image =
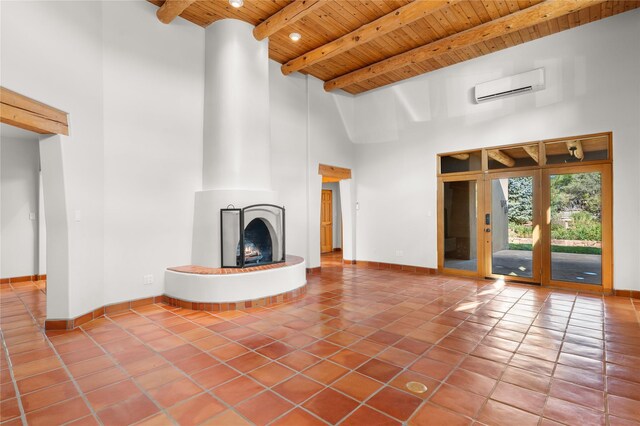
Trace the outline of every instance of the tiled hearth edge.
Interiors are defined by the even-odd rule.
[[[72,319],[50,320],[45,320],[45,330],[72,330],[88,322],[110,314],[125,312],[132,309],[143,306],[158,303],[164,303],[171,306],[200,311],[215,312],[221,312],[235,310],[242,310],[259,307],[266,307],[274,305],[293,301],[305,295],[307,290],[307,284],[291,291],[257,299],[243,301],[224,303],[204,303],[187,301],[163,295],[127,301],[101,307],[85,314]]]
[[[221,312],[235,310],[243,310],[252,308],[269,306],[277,304],[290,302],[300,298],[306,294],[307,288],[307,284],[287,292],[282,293],[257,299],[236,302],[220,303],[206,303],[186,301],[165,295],[162,296],[162,302],[171,306],[194,310],[212,312]]]
[[[4,278],[0,278],[0,284],[6,284],[23,282],[30,281],[37,281],[46,280],[46,274],[42,274],[44,275],[31,275],[15,277]]]

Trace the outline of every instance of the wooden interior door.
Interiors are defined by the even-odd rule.
[[[333,230],[332,213],[333,215],[332,202],[332,190],[322,190],[321,207],[321,253],[331,252],[333,249],[333,242],[332,240]]]

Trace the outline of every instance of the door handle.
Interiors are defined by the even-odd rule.
[[[488,233],[492,232],[491,231],[491,228],[485,228],[485,232]]]

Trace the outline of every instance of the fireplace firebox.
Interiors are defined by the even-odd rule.
[[[236,208],[231,205],[221,211],[221,267],[226,268],[243,268],[285,262],[285,207],[269,204],[257,204],[242,208]]]

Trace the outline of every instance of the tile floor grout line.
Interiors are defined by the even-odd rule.
[[[353,368],[347,368],[345,373],[328,384],[320,383],[312,377],[307,376],[303,373],[318,363],[324,361],[334,364],[339,364],[341,368],[347,367],[338,363],[330,358],[335,354],[343,350],[348,349],[353,345],[362,341],[369,341],[369,337],[377,330],[386,330],[387,326],[379,325],[373,325],[372,331],[365,335],[355,334],[359,338],[346,346],[342,343],[337,343],[326,339],[334,334],[342,332],[349,332],[348,328],[373,318],[377,318],[379,315],[388,311],[391,312],[396,308],[410,301],[415,294],[413,289],[421,283],[413,282],[407,283],[407,288],[401,292],[399,299],[395,299],[393,293],[383,287],[385,279],[378,279],[371,285],[374,285],[372,295],[362,300],[360,304],[358,302],[358,293],[354,287],[348,288],[340,288],[340,284],[334,284],[329,280],[314,289],[310,294],[313,300],[305,304],[300,304],[299,301],[289,304],[282,309],[273,309],[269,314],[274,316],[265,319],[270,328],[255,327],[255,328],[250,327],[250,323],[245,323],[240,321],[236,322],[237,319],[242,318],[246,315],[253,316],[248,313],[237,316],[225,317],[216,317],[221,321],[227,322],[237,327],[241,327],[251,331],[253,333],[245,338],[260,336],[268,337],[273,340],[269,343],[253,348],[245,346],[241,343],[248,353],[252,352],[264,356],[258,352],[262,348],[274,342],[286,343],[282,340],[290,335],[280,338],[273,337],[277,334],[267,334],[271,331],[279,327],[283,327],[286,322],[286,316],[290,316],[291,320],[300,319],[307,321],[314,319],[312,313],[316,313],[319,318],[316,324],[308,328],[314,328],[312,334],[308,335],[315,340],[301,347],[292,346],[292,351],[298,351],[301,353],[309,353],[304,350],[316,342],[325,342],[337,345],[338,350],[324,357],[320,357],[316,363],[306,366],[304,371],[300,371],[294,368],[293,375],[285,378],[280,381],[269,386],[264,383],[265,388],[275,393],[273,388],[299,374],[306,377],[322,386],[321,389],[325,389],[329,388],[350,398],[351,397],[332,387],[337,381],[361,367],[366,361]],[[547,307],[549,301],[552,296],[553,292],[545,293],[545,298],[543,302],[539,302],[534,298],[527,297],[527,294],[535,295],[535,291],[528,289],[522,293],[515,299],[505,294],[505,291],[492,295],[490,299],[483,300],[483,304],[477,308],[463,316],[457,315],[453,312],[455,306],[466,300],[477,297],[478,293],[487,286],[482,284],[479,288],[477,283],[468,283],[457,281],[453,283],[449,280],[438,280],[438,282],[434,285],[435,289],[419,297],[422,306],[406,306],[408,310],[403,312],[395,311],[397,315],[390,324],[398,324],[401,319],[406,317],[413,312],[417,312],[423,307],[428,305],[439,306],[438,313],[422,323],[423,324],[431,323],[451,327],[447,334],[443,335],[433,343],[429,342],[423,342],[429,345],[428,349],[416,355],[418,359],[423,358],[448,336],[465,324],[488,326],[481,339],[470,341],[474,343],[473,348],[468,351],[462,352],[463,358],[454,366],[451,369],[447,375],[439,384],[439,387],[443,385],[453,372],[457,371],[460,364],[467,358],[473,355],[469,353],[480,345],[482,345],[492,348],[501,349],[497,346],[494,346],[489,343],[483,343],[483,340],[498,328],[501,320],[509,321],[513,319],[503,318],[508,315],[513,315],[522,316],[514,309],[520,305],[524,308],[535,309],[535,315],[523,315],[527,320],[527,329],[525,333],[518,332],[523,337],[516,341],[516,350],[511,351],[509,358],[504,364],[507,368],[520,347],[525,344],[532,344],[525,340],[534,326],[552,331],[557,330],[562,332],[561,345],[555,351],[555,361],[550,361],[553,366],[549,380],[553,380],[553,373],[559,364],[558,362],[567,341],[568,332],[569,327],[575,327],[578,332],[577,336],[588,336],[587,330],[594,330],[588,323],[584,324],[581,318],[573,316],[575,312],[574,310],[580,301],[579,294],[574,292],[572,295],[571,309],[566,317],[560,316],[567,319],[562,323],[558,323],[563,329],[558,330],[559,327],[554,326],[556,323],[554,318],[541,317],[548,314]],[[378,351],[373,355],[366,355],[367,360],[377,358],[382,362],[386,362],[402,369],[394,377],[380,385],[383,389],[388,386],[395,389],[389,383],[405,371],[407,371],[417,360],[413,360],[405,366],[399,366],[394,363],[378,357],[382,354],[394,348],[401,350],[393,344],[387,343],[383,344],[382,350]],[[483,320],[484,315],[480,315],[479,311],[483,310],[490,301],[495,301],[501,303],[508,303],[509,308],[502,312],[500,318],[495,321]],[[179,323],[170,324],[168,319],[166,322],[163,318],[157,318],[153,319],[153,314],[149,313],[145,315],[135,312],[135,314],[149,324],[154,323],[170,334],[185,340],[179,333],[170,328],[174,326],[179,326]],[[183,321],[192,323],[200,329],[204,329],[208,328],[205,322],[198,321],[199,317],[189,318],[188,311],[179,309],[177,313],[160,305],[156,306],[164,312],[171,313],[170,317],[175,318],[179,318]],[[315,414],[305,409],[302,405],[308,400],[313,398],[317,393],[310,396],[299,404],[295,404],[287,411],[283,412],[280,416],[270,420],[270,423],[274,423],[295,409],[300,408],[304,412],[316,418]],[[324,314],[321,312],[331,307],[344,311],[345,308],[355,316],[351,320],[338,315],[334,316]],[[197,348],[222,364],[226,365],[227,361],[232,360],[242,355],[223,361],[208,351],[200,348],[194,344],[198,340],[189,340],[184,342],[192,347]],[[370,395],[361,402],[358,402],[358,406],[351,412],[346,414],[339,422],[343,422],[378,393],[382,390],[380,389]],[[129,327],[125,321],[120,322],[111,318],[108,319],[117,327],[130,335],[133,333],[128,330]],[[281,360],[286,354],[276,358],[266,357],[267,365],[273,364],[282,366]],[[243,339],[235,340],[231,339],[220,333],[213,330],[209,329],[215,335],[222,336],[229,341],[222,346],[231,343],[237,343]],[[380,313],[372,313],[371,310],[364,307],[368,302],[372,306],[378,306],[382,309]],[[350,286],[357,285],[356,281],[362,281],[362,277],[359,278],[355,277],[343,280],[343,282],[350,282]],[[502,369],[490,394],[494,392],[496,385],[501,382],[506,370]],[[264,366],[261,365],[252,370],[245,373],[241,373],[241,377],[246,377],[251,380],[256,380],[248,374]],[[414,417],[428,399],[426,399],[411,413],[410,418]],[[408,334],[402,332],[390,331],[386,331],[402,336],[400,340],[408,338]],[[341,319],[345,321],[344,325],[339,323],[329,325],[328,323],[336,319]],[[32,307],[38,308],[38,304],[34,304],[33,300],[29,300],[29,304],[28,311]],[[367,405],[371,409],[393,418],[393,416]],[[442,407],[445,411],[460,415],[462,413]],[[307,334],[302,330],[296,330],[291,336],[299,334]],[[592,304],[580,305],[584,309],[590,310]],[[536,325],[536,321],[540,321],[545,322],[551,320],[549,324],[540,324]],[[483,410],[481,406],[472,418],[477,421],[475,416]],[[493,360],[488,358],[484,355],[474,355],[482,359]],[[164,359],[162,352],[153,350],[153,353],[159,355]],[[607,346],[606,339],[603,339],[603,350],[606,350]],[[318,330],[317,327],[329,327],[327,331]],[[29,298],[29,293],[25,292],[20,294],[24,297]],[[532,360],[536,359],[545,360],[545,358],[540,358],[533,356]],[[535,347],[546,348],[543,345],[539,346],[534,343]],[[260,318],[260,313],[254,315],[254,317]],[[331,300],[337,303],[335,304],[327,303]],[[321,306],[323,301],[327,302],[324,307]],[[173,365],[173,361],[168,361],[168,365]],[[490,396],[486,396],[485,402],[490,399]],[[19,298],[24,304],[26,299]],[[515,324],[521,323],[515,318]],[[513,328],[504,328],[505,332]],[[411,395],[403,390],[400,389],[401,392]],[[289,401],[286,397],[281,396],[284,400]],[[440,317],[445,321],[438,321]],[[582,356],[578,352],[575,356]],[[286,365],[282,368],[291,368]],[[349,311],[352,307],[357,309]],[[219,383],[216,387],[224,385]],[[436,392],[438,388],[434,388],[434,393]],[[575,324],[570,322],[575,319]],[[390,276],[394,276],[394,274],[386,274]],[[315,284],[318,284],[318,280],[315,280]],[[237,415],[239,413],[232,408]],[[539,420],[542,421],[542,413]],[[600,324],[607,320],[603,319]],[[506,339],[510,341],[515,341],[508,338]],[[606,380],[606,369],[604,371]],[[493,318],[490,315],[486,318]],[[452,323],[457,323],[453,327]],[[606,367],[606,362],[602,365]],[[237,379],[235,377],[229,381]],[[548,391],[546,397],[549,398]],[[566,311],[561,310],[562,314]],[[585,331],[581,332],[583,327]],[[538,334],[544,336],[547,334]],[[217,415],[211,418],[215,419]],[[415,316],[416,319],[421,317]],[[310,284],[314,284],[313,280]],[[637,310],[633,311],[637,314]],[[213,388],[209,391],[213,392]],[[252,395],[249,399],[256,395]],[[377,342],[371,339],[372,342]]]
[[[20,414],[20,418],[23,425],[27,425],[26,419],[26,415],[21,399],[21,394],[19,389],[17,385],[17,381],[14,374],[13,369],[12,363],[10,359],[8,348],[5,340],[4,333],[2,329],[0,329],[0,336],[2,343],[2,349],[5,355],[7,362],[8,371],[11,378],[16,400],[19,410]]]
[[[376,395],[382,391],[386,386],[396,378],[408,371],[413,371],[409,368],[419,361],[420,357],[419,358],[410,363],[404,367],[399,367],[401,370],[389,380],[385,383],[380,382],[382,386],[362,401],[361,401],[359,406],[354,409],[354,410],[343,417],[340,421],[341,422],[348,418],[348,415],[353,413],[359,408],[366,405],[367,407],[379,412],[376,408],[366,404],[366,402],[372,399]],[[453,372],[471,353],[467,353],[460,361],[454,365],[449,373],[443,379],[438,381],[439,383],[428,397],[423,399],[416,408],[410,417],[405,421],[409,421],[413,414],[418,411],[420,407],[425,405],[430,402],[431,398],[445,383],[447,378],[450,377]],[[434,342],[430,343],[431,347],[420,354],[424,355],[429,352],[442,341],[455,331],[462,323],[457,326],[451,328],[451,330]],[[441,312],[429,320],[425,322],[425,324],[431,322],[435,319],[443,315],[450,309],[450,307],[445,310]],[[434,302],[442,298],[444,296],[441,296],[434,300]],[[392,418],[395,418],[388,413],[382,413],[388,415]],[[436,403],[440,407],[449,410],[447,407],[443,407]],[[400,391],[408,394],[414,396],[410,393],[402,391],[401,389]],[[360,339],[359,341],[366,339],[366,336]],[[370,378],[374,380],[379,382],[376,378]],[[396,418],[394,419],[398,420],[402,423],[404,422]],[[476,347],[480,344],[477,342],[475,346]],[[403,336],[404,339],[409,336]],[[376,355],[376,356],[383,352],[382,351]],[[464,287],[461,285],[459,288]],[[392,323],[398,322],[397,320]],[[402,318],[408,315],[404,315]],[[389,347],[395,347],[394,345]],[[465,299],[463,298],[458,301]],[[366,362],[362,364],[363,366]],[[368,336],[374,333],[367,335]]]
[[[567,331],[570,321],[572,312],[575,307],[577,296],[576,294],[571,305],[571,308],[568,313],[566,324],[562,333],[562,338],[556,359],[553,367],[551,372],[551,376],[548,389],[545,396],[545,400],[543,405],[543,409],[541,419],[545,419],[544,414],[547,408],[547,404],[548,404],[551,397],[551,390],[553,386],[553,383],[562,347],[563,347],[565,339],[566,339]]]
[[[230,343],[234,343],[239,344],[243,346],[247,349],[247,352],[228,359],[226,361],[219,358],[207,351],[202,350],[222,365],[224,365],[233,370],[239,373],[239,376],[230,379],[226,381],[220,383],[209,389],[205,389],[204,392],[209,394],[217,400],[218,400],[228,407],[226,408],[231,410],[237,414],[251,423],[253,423],[237,410],[236,411],[235,407],[228,404],[223,400],[212,392],[214,388],[217,388],[231,382],[239,377],[249,376],[249,373],[258,369],[267,364],[262,365],[255,368],[244,373],[230,365],[227,364],[227,362],[240,357],[247,353],[252,352],[257,354],[261,356],[265,356],[252,349],[247,347],[243,345],[237,341],[236,342],[230,341]],[[273,386],[269,387],[265,386],[265,389],[239,402],[238,404],[242,403],[258,396],[271,390]],[[281,417],[286,415],[297,408],[304,409],[304,411],[308,411],[298,404],[293,403],[293,407],[285,412],[280,416],[276,418],[269,422],[269,424]],[[181,403],[188,401],[190,399],[197,397],[199,394],[180,402]],[[194,322],[181,316],[182,315],[175,314],[176,316],[184,319],[188,321]],[[220,335],[222,334],[210,329],[209,330],[216,335]],[[274,385],[275,386],[289,379],[289,377]],[[200,327],[207,329],[209,328],[193,322]],[[232,319],[228,320],[224,318],[224,321],[233,322]],[[294,402],[285,398],[284,399],[290,402]],[[255,334],[261,334],[257,330]],[[255,349],[258,349],[266,345],[261,346]],[[250,380],[255,380],[252,376]],[[271,360],[272,362],[276,362],[276,360]],[[298,372],[297,374],[302,374],[302,372]],[[214,419],[217,415],[213,417],[210,419]],[[192,342],[188,342],[188,344],[192,344]],[[191,380],[191,378],[187,376],[188,379]],[[288,369],[290,367],[284,366]],[[278,365],[282,365],[280,362]],[[260,385],[263,385],[260,381]],[[280,394],[279,397],[283,397]],[[222,336],[226,338],[223,334]],[[207,370],[204,369],[200,371]],[[312,364],[316,365],[317,363]],[[292,375],[295,376],[296,374]]]
[[[208,394],[228,409],[232,410],[244,418],[244,416],[223,400],[216,395],[212,393],[212,388],[205,388],[202,386],[181,369],[175,366],[173,362],[168,360],[164,357],[160,351],[157,351],[151,347],[147,345],[147,343],[116,322],[110,317],[108,317],[109,320],[121,329],[131,337],[139,341],[146,347],[163,358],[163,359],[168,361],[172,367],[174,367],[188,380],[195,383],[199,387],[202,389],[202,392],[180,401],[172,406],[185,403],[191,400],[196,398],[204,393]],[[151,400],[159,407],[161,411],[169,417],[175,424],[179,424],[175,418],[168,412],[168,409],[163,408],[156,400],[149,395],[147,393],[137,382],[133,376],[130,378],[134,379],[134,382],[139,389]],[[237,377],[234,377],[226,381],[220,383],[213,387],[217,387],[223,385],[237,379]],[[220,363],[226,365],[226,363],[214,357],[213,359]],[[223,413],[219,413],[205,420],[213,419]],[[180,379],[176,379],[168,383],[165,383],[159,387],[175,382]],[[149,373],[161,367],[159,367],[150,370],[141,375]],[[234,369],[235,371],[240,373],[240,377],[245,374],[237,370]],[[118,361],[117,365],[124,369]],[[185,340],[185,344],[191,344],[191,342],[186,342]],[[264,393],[262,391],[254,396]],[[136,312],[134,312],[138,315],[143,316]],[[208,354],[207,350],[203,352]],[[232,366],[228,366],[228,368],[233,368]],[[173,334],[177,336],[176,333],[171,333]],[[206,368],[200,371],[206,370]],[[141,419],[140,421],[145,420]],[[209,354],[209,356],[213,356]],[[148,418],[152,416],[146,417]]]
[[[98,424],[102,425],[102,423],[96,414],[86,397],[86,395],[79,386],[74,377],[71,373],[67,365],[61,357],[55,346],[42,326],[40,332],[41,332],[45,340],[50,348],[54,353],[61,365],[61,367],[65,372],[69,378],[69,380],[73,385],[81,398]],[[38,410],[33,410],[34,413],[38,411],[46,409],[54,405],[71,400],[75,397],[71,397],[61,401],[57,402],[48,406],[39,408]],[[19,297],[27,311],[36,325],[39,325],[33,314],[24,301]],[[43,389],[49,388],[58,384],[58,383],[51,385],[44,388]],[[85,416],[71,420],[73,421],[78,420]],[[26,412],[25,417],[26,419]]]
[[[309,366],[304,370],[298,372],[298,374],[302,374],[305,377],[322,386],[324,388],[310,396],[306,399],[298,404],[294,403],[294,407],[272,420],[270,423],[272,423],[285,416],[292,411],[298,408],[308,411],[302,404],[316,396],[324,390],[326,389],[330,389],[349,398],[350,400],[354,398],[342,392],[338,389],[331,388],[331,385],[336,382],[341,378],[349,374],[350,373],[346,373],[328,384],[323,383],[318,381],[312,377],[303,374],[303,373],[324,360],[343,367],[345,367],[336,363],[328,357],[319,357],[320,361],[317,362]],[[352,411],[348,413],[342,418],[338,422],[344,421],[347,417],[361,407],[365,405],[366,401],[370,400],[370,399],[387,386],[387,383],[383,383],[378,381],[377,379],[371,378],[375,381],[381,383],[381,387],[375,392],[370,395],[362,401],[353,400],[359,404]],[[349,347],[363,340],[366,340],[366,338],[374,333],[373,332],[361,337],[352,343]],[[336,345],[341,347],[341,349],[328,355],[332,356],[341,351],[348,348],[348,347],[341,345]],[[304,352],[304,348],[308,347],[312,345],[320,339],[312,342],[305,346],[297,349]],[[289,377],[266,389],[269,390],[281,383],[286,381],[291,377]],[[388,413],[384,413],[380,411],[373,407],[367,405],[367,407],[373,409],[386,415],[390,415]],[[405,368],[398,373],[392,379],[403,373],[407,369]],[[305,328],[300,330],[295,330],[300,333],[304,333]],[[337,328],[335,332],[326,336],[329,336],[336,333],[341,330]],[[263,345],[254,349],[254,353],[258,349],[267,345]],[[247,374],[262,367],[258,367],[257,366],[257,368],[246,373]],[[358,372],[354,369],[347,369],[351,372]],[[359,365],[360,366],[366,364],[367,360]],[[265,392],[261,391],[260,393],[253,396],[254,397]],[[289,400],[285,397],[283,398],[288,401],[293,403],[293,401]],[[330,320],[328,319],[320,324],[323,324]],[[277,358],[276,360],[272,360],[272,362],[277,362]],[[243,355],[239,355],[238,357],[232,358],[234,359],[239,357]],[[370,360],[374,358],[371,356]],[[277,364],[282,365],[281,362]],[[281,394],[280,397],[284,397]],[[313,337],[317,339],[314,335]],[[248,397],[245,401],[249,399]],[[389,416],[392,418],[394,416]],[[287,326],[283,324],[283,326]],[[307,328],[311,328],[311,326]],[[334,344],[334,342],[330,342]],[[317,355],[311,354],[315,356]],[[247,349],[251,350],[250,348]],[[379,352],[382,353],[383,351]]]
[[[426,405],[428,402],[434,404],[442,409],[453,412],[455,413],[454,411],[435,402],[431,402],[431,398],[444,386],[446,381],[469,356],[472,356],[471,352],[477,348],[482,340],[476,342],[472,342],[476,345],[469,352],[465,353],[463,357],[454,366],[451,370],[439,383],[434,389],[432,393],[426,398],[412,414],[409,420],[414,417],[420,407]],[[446,338],[450,336],[456,329],[466,322],[466,318],[464,321],[455,327],[454,327],[445,335],[432,344],[431,348],[423,353],[424,354],[428,353],[434,346],[436,346]],[[434,319],[442,315],[450,309],[451,307],[437,315],[427,322],[430,322]],[[478,410],[475,414],[479,414],[486,403],[486,401]],[[473,421],[475,417],[471,418],[461,413],[456,413],[470,419]],[[486,337],[495,326],[494,326],[486,333],[485,337]],[[490,300],[493,300],[499,293],[493,296]],[[489,396],[484,397],[488,402]],[[498,385],[498,379],[494,387]],[[502,316],[506,315],[506,311]],[[412,366],[415,362],[411,364]],[[462,369],[466,371],[468,370]]]
[[[496,328],[498,323],[503,320],[506,315],[512,310],[514,306],[518,304],[522,299],[530,290],[526,290],[522,295],[513,302],[510,303],[510,308],[506,311],[502,313],[502,317],[495,323],[485,335],[482,339],[477,342],[475,348],[477,348],[486,337],[490,335],[492,331]],[[481,395],[485,397],[485,400],[482,406],[477,411],[474,416],[482,412],[483,409],[486,405],[491,399],[491,396],[501,381],[501,378],[504,374],[504,368],[498,377],[494,379],[496,383],[494,385],[491,391],[487,396]],[[533,319],[527,328],[527,331],[523,334],[527,335],[532,326],[539,314],[542,307],[548,298],[547,296],[544,302],[540,304]],[[515,350],[511,352],[509,359],[511,360],[516,354],[518,349],[523,343],[524,339],[519,343]],[[436,389],[438,389],[444,385],[447,378],[454,372],[450,372]],[[456,368],[463,362],[465,358],[469,356],[473,356],[471,352],[470,352],[465,355],[465,357],[457,364]],[[543,416],[542,414],[538,414],[532,413],[528,411],[530,413],[538,417],[539,417],[539,423],[542,422]],[[521,410],[523,409],[512,405],[507,403],[505,404]],[[434,391],[431,396],[426,400],[430,401],[431,397],[438,391]],[[498,292],[491,300],[500,295]],[[556,361],[559,356],[559,350],[556,356]],[[508,361],[505,365],[507,367],[510,365]],[[443,408],[448,408],[440,405],[436,403],[439,406]],[[482,359],[486,359],[488,358],[479,357]],[[467,322],[467,319],[463,320]],[[437,341],[436,343],[433,345],[437,345]],[[470,314],[470,316],[474,314]]]
[[[129,380],[131,380],[141,393],[151,401],[158,408],[160,412],[168,416],[169,419],[177,425],[178,423],[164,409],[158,402],[147,393],[146,389],[142,388],[135,378],[135,377],[128,373],[113,355],[109,352],[88,333],[84,328],[80,327],[85,336],[93,342],[93,344],[100,348],[110,361],[112,361],[117,368],[129,377],[117,382],[108,384],[91,390],[86,394]],[[130,397],[125,400],[103,407],[103,410],[114,405],[124,402],[132,398]],[[152,417],[157,414],[157,412],[135,422],[136,423]],[[95,373],[92,373],[82,377],[87,377]],[[96,417],[99,418],[99,417],[96,410]],[[105,314],[105,318],[110,319]]]
[[[320,340],[314,337],[315,340],[307,345],[300,348],[296,348],[293,352],[300,351],[315,356],[320,360],[310,365],[304,370],[295,372],[292,376],[290,376],[271,386],[265,386],[265,389],[239,402],[238,405],[269,391],[274,392],[272,389],[276,386],[287,381],[292,378],[298,375],[302,375],[308,379],[324,387],[323,388],[299,403],[290,400],[282,395],[278,394],[277,396],[294,405],[289,409],[267,423],[267,424],[271,424],[284,417],[297,409],[300,409],[310,414],[326,423],[327,422],[316,415],[316,414],[306,409],[302,404],[317,395],[325,389],[329,389],[329,386],[310,377],[303,374],[303,371],[306,371],[314,366],[327,359],[323,357],[319,357],[303,350],[307,347]],[[238,341],[234,342],[241,345],[251,352],[255,353],[261,356],[265,356],[256,351],[274,342],[271,342],[253,349],[243,345]],[[268,364],[264,364],[244,373],[231,366],[228,366],[241,373],[241,376],[250,376],[252,380],[255,380],[249,373],[259,369]],[[277,361],[281,358],[285,357],[287,355],[284,355],[276,359],[267,358],[272,362],[289,369],[291,368]],[[227,362],[247,354],[246,353],[234,357],[224,361],[212,355],[216,359],[220,361],[220,363],[227,365]],[[219,387],[238,378],[236,377],[227,381],[214,386]],[[242,414],[237,411],[234,407],[229,407],[235,412],[244,417]],[[297,332],[296,334],[303,333],[303,330],[299,330],[291,329]],[[256,334],[264,335],[260,332],[256,330]],[[212,330],[211,331],[217,334],[221,334]],[[277,325],[287,327],[283,324]],[[233,322],[233,319],[226,321]],[[260,382],[259,383],[264,386],[264,384]],[[239,326],[243,326],[236,323]],[[252,336],[247,336],[248,338]],[[274,341],[279,341],[280,339]]]
[[[266,364],[259,366],[254,369],[250,370],[245,373],[239,370],[232,366],[227,364],[228,361],[238,358],[246,354],[241,354],[235,357],[231,358],[225,361],[218,358],[208,352],[203,350],[204,353],[206,353],[218,362],[239,373],[239,376],[231,378],[228,380],[220,383],[209,389],[204,389],[203,387],[203,392],[208,394],[216,399],[226,406],[226,407],[242,417],[246,419],[246,417],[232,406],[227,403],[219,397],[212,392],[214,388],[217,388],[235,380],[239,377],[245,376],[249,376],[249,373],[269,364]],[[109,318],[112,322],[121,328],[128,334],[133,337],[142,342],[146,346],[146,342],[143,341],[116,322]],[[248,400],[256,397],[271,390],[272,387],[266,387],[265,385],[265,389],[240,402],[244,402]],[[247,353],[252,352],[264,357],[265,356],[261,354],[252,349],[242,345],[247,349]],[[198,394],[184,400],[180,401],[181,404],[200,395],[201,393]],[[182,374],[189,380],[193,381],[190,376],[180,369]],[[294,404],[294,407],[283,414],[284,415],[292,411],[296,408],[298,408],[298,404]],[[156,351],[152,348],[149,348],[161,356],[163,355],[160,352]],[[217,331],[209,330],[217,335],[221,335]],[[183,316],[174,313],[177,317],[184,318]],[[287,380],[287,378],[273,386],[275,386]],[[184,343],[189,344],[195,347],[191,342],[186,342]],[[199,327],[208,328],[201,325],[196,323]],[[255,348],[258,349],[269,344],[269,343],[262,346]],[[173,367],[174,366],[173,362],[169,361]],[[217,415],[211,418],[212,419],[218,416],[219,412]],[[271,362],[276,362],[276,360],[271,360]],[[192,321],[188,319],[185,319],[186,321]],[[137,315],[143,316],[136,312]],[[251,380],[255,380],[252,376]],[[178,334],[170,332],[175,335]],[[229,341],[233,344],[235,342]],[[288,369],[290,367],[284,366]],[[200,370],[202,371],[207,370],[206,369]],[[233,321],[231,320],[224,320],[227,321]],[[257,335],[260,332],[256,332]],[[236,341],[237,344],[241,344]],[[282,365],[280,362],[278,365]],[[199,384],[198,386],[202,388]],[[264,358],[271,359],[266,357]],[[316,363],[312,365],[316,365]],[[303,372],[299,372],[300,374]],[[262,383],[258,382],[262,385]],[[250,421],[249,419],[246,420]]]
[[[567,318],[567,326],[566,324],[564,330],[562,333],[562,339],[559,346],[553,368],[552,368],[549,382],[549,386],[545,394],[545,399],[543,405],[542,410],[538,424],[541,425],[545,418],[545,413],[546,409],[550,396],[551,389],[553,385],[553,380],[556,368],[558,364],[557,362],[559,358],[564,340],[566,336],[566,327],[568,327],[572,310],[575,305],[575,298],[572,304],[572,308]],[[528,335],[535,320],[534,321],[525,334]],[[537,319],[540,314],[542,306],[538,311],[536,318]],[[545,303],[549,299],[549,295],[545,299]],[[541,305],[544,306],[544,303]]]
[[[318,361],[310,365],[305,370],[297,371],[291,376],[287,377],[271,386],[266,387],[266,389],[255,395],[240,402],[244,402],[259,395],[268,391],[275,392],[278,396],[286,401],[291,403],[293,407],[283,413],[270,421],[266,424],[271,424],[285,417],[290,413],[298,409],[300,409],[319,419],[326,424],[331,424],[306,408],[302,405],[323,391],[330,388],[330,385],[320,382],[314,378],[303,374],[306,371],[319,364],[324,360],[335,364],[334,362],[326,357],[320,357],[304,350],[304,348],[308,347],[319,341],[315,336],[306,335],[314,338],[315,340],[304,346],[299,348],[295,348],[295,350],[289,353],[300,351],[318,358]],[[298,404],[273,390],[274,387],[289,380],[298,375],[302,375],[309,380],[323,387],[320,390],[299,403]],[[290,370],[290,367],[281,363],[278,360],[288,355],[288,354],[275,359],[268,358],[273,362]],[[253,350],[247,347],[249,350],[263,356],[265,356],[257,352],[257,349],[267,346],[273,342],[257,347]],[[242,374],[245,375],[250,375],[251,372],[257,370],[265,365],[261,366]],[[297,334],[304,333],[304,329],[300,330],[292,329]],[[237,355],[239,356],[230,359],[227,361],[244,356],[242,355]],[[278,325],[281,326],[286,327],[285,323]],[[340,351],[337,351],[329,355],[333,355]],[[281,341],[278,338],[276,342]],[[263,333],[257,332],[258,335]],[[340,330],[336,330],[337,333]],[[241,343],[237,342],[237,343],[242,345]],[[336,379],[333,383],[339,379]],[[337,390],[333,390],[342,393]],[[344,395],[350,398],[350,396]]]
[[[562,352],[562,348],[567,334],[567,329],[570,325],[571,315],[573,311],[573,306],[575,306],[577,300],[580,295],[579,292],[576,292],[573,297],[572,308],[568,317],[567,316],[567,321],[563,331],[563,338],[561,341],[561,346],[558,348],[554,364],[554,368],[550,377],[551,381],[553,378],[553,372],[558,364],[558,360]],[[537,310],[536,315],[532,321],[528,326],[526,336],[531,328],[538,317],[545,303],[549,299],[549,295],[545,298],[545,302],[541,303]],[[540,422],[541,422],[543,418],[543,414],[539,414]],[[509,310],[513,309],[513,306],[519,302],[514,302]],[[518,345],[518,347],[523,344],[522,340]],[[515,350],[511,356],[512,358],[515,353]],[[546,398],[550,397],[547,392]],[[525,296],[523,294],[518,300]],[[492,330],[495,329],[495,324],[492,328]],[[503,370],[500,377],[504,374]],[[491,331],[486,334],[489,335]],[[527,290],[528,293],[531,290]],[[507,314],[505,313],[503,316]]]
[[[567,329],[569,328],[571,322],[571,318],[575,309],[579,294],[576,293],[567,321],[566,327],[563,333],[563,337],[556,361],[554,365],[552,380],[550,384],[550,388],[545,401],[545,408],[551,397],[552,399],[550,392],[553,385],[553,379],[558,365],[566,365],[559,363],[559,358],[565,343],[566,343],[566,337],[568,333]],[[602,413],[606,424],[609,424],[608,401],[606,387],[603,393],[603,400],[604,404]],[[603,361],[601,370],[602,376],[606,381],[606,362]],[[603,352],[606,347],[606,340],[604,337],[604,316],[603,318],[603,331],[602,329]],[[573,365],[567,365],[568,367],[575,368]]]
[[[492,400],[491,397],[500,383],[501,383],[506,369],[511,364],[507,363],[505,368],[496,379],[496,382],[483,405],[479,410],[477,414],[481,413],[489,401]],[[536,314],[527,328],[527,332],[522,333],[527,336],[546,301],[548,300],[548,294],[547,296],[537,309]],[[504,313],[503,317],[493,326],[488,334],[495,329],[497,325],[512,308],[531,290],[527,290],[523,295],[514,302],[508,311]],[[542,422],[543,418],[544,406],[543,408],[543,412],[539,414],[531,413],[531,412],[504,402],[497,401],[513,407],[528,412],[537,416],[539,426]],[[518,349],[521,347],[526,337],[524,337],[522,341],[518,343],[517,347],[512,352],[509,360],[511,361],[516,354]],[[545,397],[545,402],[548,397],[548,393]]]

